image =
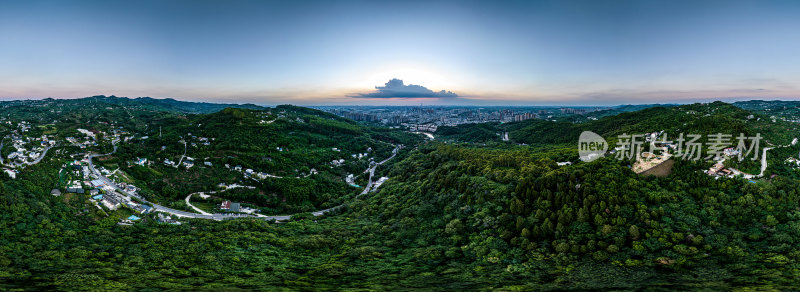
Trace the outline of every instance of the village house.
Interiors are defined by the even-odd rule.
[[[103,205],[105,205],[108,209],[113,210],[117,210],[121,205],[121,203],[118,198],[117,198],[111,194],[108,195],[104,196],[103,195],[102,201]]]
[[[134,163],[141,166],[145,166],[145,163],[146,165],[148,161],[147,158],[137,158],[137,161]]]

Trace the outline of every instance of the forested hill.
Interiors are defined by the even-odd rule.
[[[800,150],[800,144],[770,150],[766,175],[757,178],[711,177],[705,172],[711,162],[676,161],[669,177],[646,177],[633,173],[626,162],[606,157],[587,163],[577,160],[574,142],[581,130],[593,130],[604,136],[662,130],[707,133],[730,131],[758,132],[779,144],[798,132],[791,123],[721,103],[647,109],[576,124],[533,120],[515,123],[472,125],[453,135],[469,135],[473,126],[486,138],[509,130],[514,141],[490,143],[423,141],[419,136],[401,130],[367,126],[312,109],[290,106],[260,109],[228,108],[205,114],[177,113],[87,99],[67,102],[47,100],[31,104],[9,103],[2,111],[8,131],[32,137],[47,135],[60,142],[42,161],[19,170],[15,180],[0,172],[0,290],[366,290],[605,290],[702,290],[723,291],[745,288],[757,290],[790,290],[796,288],[800,255],[800,168],[784,162]],[[51,190],[73,180],[84,181],[82,172],[70,166],[89,152],[109,153],[111,138],[99,132],[117,133],[118,152],[94,160],[111,178],[136,185],[141,196],[154,203],[190,213],[188,194],[207,192],[190,197],[194,206],[212,212],[226,199],[268,215],[292,214],[290,222],[276,223],[254,217],[218,221],[176,217],[180,225],[123,207],[113,211],[94,201],[89,194],[67,193],[51,196]],[[376,177],[389,177],[375,192],[363,191],[372,163],[390,157],[397,143],[406,145],[392,161],[374,169]],[[97,138],[82,137],[85,149],[65,143],[64,137],[81,135],[75,127],[98,131]],[[336,211],[315,217],[309,212],[341,205]],[[127,225],[121,223],[135,213],[141,219]]]
[[[576,122],[584,122],[588,120],[603,118],[604,117],[617,115],[622,113],[639,111],[650,108],[657,107],[663,107],[668,108],[678,106],[677,104],[639,104],[635,105],[621,105],[602,110],[593,111],[583,114],[569,115],[558,119],[559,121]]]
[[[663,130],[671,137],[676,137],[678,133],[707,135],[716,133],[753,135],[758,132],[773,143],[782,144],[790,142],[792,137],[787,134],[798,127],[794,124],[779,120],[773,122],[768,115],[762,112],[748,110],[724,102],[716,102],[708,104],[694,104],[664,107],[651,107],[637,111],[620,113],[612,116],[607,116],[594,120],[578,123],[563,121],[550,121],[542,119],[534,119],[503,124],[469,124],[452,127],[441,127],[437,134],[441,134],[442,138],[468,142],[479,142],[500,141],[499,133],[508,132],[512,142],[540,145],[574,143],[582,131],[592,131],[608,139],[614,140],[617,135],[626,134],[641,134]]]
[[[682,290],[702,287],[713,290],[726,290],[739,286],[784,289],[796,284],[794,264],[799,259],[794,238],[800,237],[800,215],[798,211],[798,181],[787,177],[757,183],[739,179],[713,179],[701,171],[701,166],[681,161],[676,163],[674,174],[667,178],[647,178],[636,175],[619,160],[606,159],[559,168],[548,152],[525,148],[508,150],[480,149],[448,145],[438,145],[433,147],[423,147],[394,168],[390,174],[393,179],[380,193],[354,209],[363,218],[374,218],[382,227],[373,244],[384,257],[397,257],[441,274],[441,280],[427,279],[431,283],[471,283],[475,285],[497,284],[509,290],[589,289],[628,288],[648,286]]]
[[[794,101],[772,100],[752,100],[748,101],[742,101],[734,102],[733,105],[741,108],[749,110],[762,111],[775,111],[800,107],[800,101]]]
[[[183,198],[191,193],[216,189],[219,183],[242,184],[253,187],[252,191],[229,197],[251,205],[267,214],[276,215],[323,209],[338,205],[349,200],[361,190],[348,185],[344,179],[352,173],[356,183],[364,185],[368,176],[364,172],[373,160],[377,162],[389,157],[398,145],[415,145],[422,140],[421,136],[400,130],[367,126],[317,110],[289,105],[283,105],[274,108],[260,109],[227,108],[215,113],[180,116],[156,127],[149,127],[140,134],[148,139],[135,139],[120,143],[118,152],[101,163],[111,169],[120,168],[130,176],[146,198],[178,208],[182,208]],[[171,162],[180,163],[182,158],[193,159],[191,165],[165,165]],[[143,166],[130,163],[143,158],[151,162]]]
[[[217,103],[199,102],[179,101],[171,98],[159,99],[148,97],[129,98],[125,97],[105,96],[92,96],[85,99],[94,99],[98,101],[126,106],[138,105],[157,110],[196,114],[216,112],[228,108],[264,109],[264,107],[252,104],[231,104]]]
[[[108,106],[115,106],[133,108],[152,111],[159,111],[184,114],[192,114],[213,113],[228,108],[264,109],[265,107],[252,104],[230,104],[201,102],[179,101],[171,98],[159,99],[148,97],[142,97],[134,98],[99,95],[75,99],[54,99],[50,98],[39,100],[26,100],[0,101],[0,107],[5,108],[14,108],[19,109],[25,107],[49,107],[49,109],[72,110],[77,110],[81,107]]]
[[[611,137],[625,133],[630,134],[640,134],[663,130],[670,134],[684,133],[701,134],[708,134],[720,132],[729,133],[742,133],[751,134],[746,123],[749,112],[721,102],[705,105],[697,104],[666,108],[667,107],[655,107],[633,112],[628,112],[583,123],[549,122],[544,120],[531,120],[518,123],[512,123],[507,126],[510,133],[510,137],[516,141],[532,144],[568,143],[575,142],[582,131],[592,131],[604,137]]]
[[[800,121],[800,101],[784,101],[776,100],[772,101],[756,100],[752,100],[750,101],[743,101],[732,103],[736,106],[753,112],[761,113],[765,116],[775,119],[793,121]]]

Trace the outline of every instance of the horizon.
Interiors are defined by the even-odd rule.
[[[711,99],[703,101],[686,102],[648,103],[624,103],[600,105],[584,104],[561,104],[557,103],[547,104],[423,104],[387,104],[383,105],[365,104],[309,104],[275,103],[270,104],[262,103],[254,103],[246,102],[240,103],[228,101],[222,101],[196,100],[167,97],[155,97],[145,96],[133,97],[110,95],[96,95],[94,96],[88,96],[72,98],[58,98],[52,97],[20,99],[0,99],[0,103],[5,102],[40,101],[49,99],[58,100],[74,100],[98,97],[128,99],[132,100],[139,99],[172,100],[180,102],[208,103],[213,104],[250,105],[265,107],[273,107],[281,105],[289,105],[307,107],[311,108],[318,107],[413,107],[417,106],[422,107],[428,106],[433,107],[507,107],[511,108],[516,107],[540,107],[547,108],[560,107],[589,108],[635,106],[653,105],[658,106],[701,104],[706,104],[716,102],[721,102],[731,104],[738,102],[763,101],[766,102],[796,102],[800,100],[782,99],[768,99],[746,98],[735,100]]]
[[[508,1],[501,4],[477,1],[402,2],[318,1],[288,2],[142,1],[133,3],[33,1],[0,3],[0,39],[8,40],[0,49],[0,99],[78,98],[111,92],[121,96],[153,96],[200,102],[317,105],[410,105],[422,103],[440,105],[573,105],[606,106],[619,104],[684,103],[760,99],[798,100],[800,88],[791,82],[800,76],[799,36],[791,28],[800,26],[800,2],[788,1],[630,1],[604,2],[580,1]]]
[[[135,0],[0,0],[0,228],[0,291],[324,290],[415,291],[729,290],[799,291],[800,233],[800,0]]]

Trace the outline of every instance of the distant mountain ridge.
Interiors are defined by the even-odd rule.
[[[169,111],[174,111],[197,114],[218,112],[226,108],[266,109],[267,108],[253,104],[235,104],[217,103],[201,102],[181,101],[170,98],[160,99],[148,97],[140,97],[134,98],[110,96],[99,95],[85,98],[83,99],[92,99],[101,100],[108,103],[123,105],[132,105],[136,104],[154,106]]]
[[[71,106],[101,103],[120,106],[137,106],[151,110],[187,114],[205,114],[217,112],[227,108],[238,108],[260,110],[269,108],[249,103],[245,104],[221,103],[181,101],[170,98],[161,99],[148,97],[140,97],[134,98],[99,95],[87,97],[74,99],[60,99],[48,98],[40,100],[16,100],[0,101],[0,107],[27,106],[60,106],[58,105]]]

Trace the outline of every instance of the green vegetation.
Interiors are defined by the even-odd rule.
[[[50,195],[50,190],[75,177],[62,166],[83,151],[112,152],[109,141],[85,150],[66,145],[55,147],[41,163],[24,168],[15,180],[0,173],[0,290],[322,290],[326,289],[381,290],[561,290],[642,289],[687,290],[790,290],[795,288],[800,258],[800,172],[784,160],[799,154],[800,144],[789,145],[798,128],[789,121],[773,121],[760,113],[720,103],[648,108],[579,123],[534,120],[504,124],[467,125],[441,129],[442,140],[425,142],[417,135],[361,124],[312,109],[290,106],[271,108],[228,108],[217,112],[191,113],[128,100],[103,103],[91,98],[80,101],[41,101],[41,104],[62,104],[59,114],[23,103],[4,104],[4,119],[52,126],[32,128],[66,138],[80,128],[107,131],[121,127],[132,138],[118,143],[118,151],[95,162],[129,177],[147,199],[181,210],[190,210],[183,200],[190,192],[217,191],[208,198],[192,197],[194,205],[212,213],[223,199],[236,201],[267,214],[294,214],[289,222],[279,223],[251,218],[224,220],[180,219],[181,225],[158,223],[156,214],[141,215],[125,208],[115,211],[94,207],[87,194]],[[588,163],[578,162],[574,141],[583,130],[592,130],[606,137],[663,130],[669,133],[761,133],[770,147],[767,170],[761,179],[714,178],[704,173],[711,162],[677,161],[670,177],[639,177],[628,168],[629,162],[605,158]],[[348,186],[343,178],[351,172],[363,186],[369,161],[351,156],[368,151],[378,162],[390,156],[396,144],[407,145],[392,161],[377,168],[376,175],[391,178],[376,191],[356,198],[361,189]],[[254,180],[224,164],[281,176]],[[186,146],[186,156],[194,157],[194,167],[163,165],[164,158],[176,161],[182,157]],[[309,212],[339,205],[343,207],[318,218]],[[143,218],[130,226],[117,224],[132,213]],[[252,186],[221,190],[218,183]],[[511,142],[501,142],[497,133],[510,132]],[[350,162],[334,167],[330,162],[341,157]],[[147,158],[152,163],[132,164],[138,158]],[[559,167],[560,161],[576,163]]]
[[[259,110],[228,108],[213,114],[192,115],[156,130],[148,139],[121,144],[119,150],[113,157],[100,164],[105,165],[128,165],[140,158],[146,158],[153,162],[145,166],[132,166],[122,168],[135,179],[134,183],[142,188],[144,197],[155,202],[167,202],[181,201],[190,193],[217,189],[219,183],[238,183],[256,187],[255,191],[228,198],[257,206],[266,214],[281,214],[310,211],[336,206],[350,200],[360,190],[349,187],[344,180],[348,173],[359,175],[368,167],[370,157],[379,161],[389,157],[397,144],[414,144],[422,139],[416,135],[365,126],[316,110],[291,106],[280,106],[273,109]],[[189,169],[184,166],[174,167],[162,164],[166,158],[177,163],[185,152],[188,157],[194,158],[194,166]],[[243,171],[248,169],[272,175],[262,179],[247,179]],[[345,159],[342,166],[331,165],[333,160]],[[352,158],[360,154],[367,154],[366,158]],[[240,171],[233,170],[239,165]]]
[[[479,124],[466,124],[455,126],[444,126],[437,128],[436,135],[442,139],[459,141],[464,142],[483,143],[492,141],[496,142],[502,139],[498,130],[499,130],[498,123],[483,123]]]

